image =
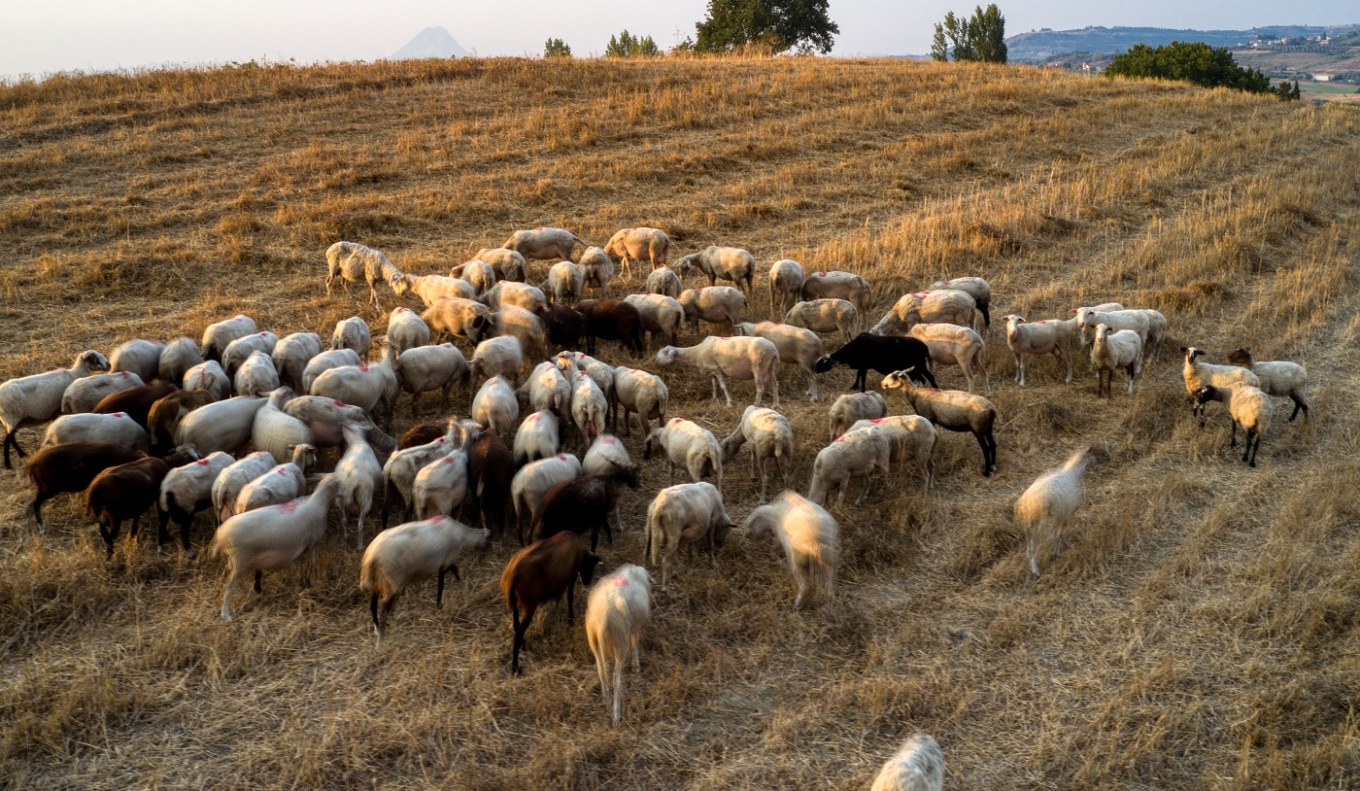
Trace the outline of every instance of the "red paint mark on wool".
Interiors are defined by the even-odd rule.
[[[278,507],[279,511],[286,514],[290,514],[296,511],[298,506],[298,501],[294,500],[280,505]]]
[[[359,367],[361,371],[366,372],[369,370],[369,366],[366,364],[361,364]]]
[[[286,470],[281,467],[276,470],[277,475],[278,474],[282,476],[286,474]]]
[[[196,462],[197,465],[201,466],[205,466],[210,462],[206,459],[201,459]]]
[[[333,405],[339,407],[344,407],[345,403],[339,400],[333,400]]]

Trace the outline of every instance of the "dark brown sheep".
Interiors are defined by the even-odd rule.
[[[130,518],[134,521],[129,536],[136,536],[140,516],[157,504],[159,498],[161,482],[173,467],[198,460],[199,454],[192,445],[179,447],[165,459],[146,457],[105,469],[96,475],[86,491],[86,514],[95,518],[106,545],[107,557],[111,558],[122,521]]]
[[[601,560],[588,550],[582,539],[570,532],[564,532],[529,545],[511,557],[501,577],[501,592],[511,612],[514,632],[512,647],[512,674],[522,674],[519,662],[519,653],[525,646],[525,634],[539,605],[545,601],[558,599],[565,591],[567,598],[567,618],[569,626],[574,625],[574,587],[578,575],[585,587],[591,584],[597,571],[603,571]]]
[[[486,432],[468,449],[468,485],[481,517],[481,526],[489,530],[494,521],[497,538],[503,537],[505,514],[510,495],[511,483],[516,470],[513,453],[496,432]]]
[[[642,354],[644,350],[642,318],[636,307],[622,300],[608,299],[589,299],[577,303],[573,308],[586,316],[587,353],[595,355],[595,339],[616,340],[637,354]]]
[[[41,448],[28,458],[25,470],[36,490],[34,499],[30,507],[40,531],[46,531],[41,512],[42,504],[58,494],[84,491],[99,473],[110,467],[137,460],[144,454],[116,443],[94,441],[65,443]]]
[[[549,346],[571,351],[579,350],[580,341],[587,333],[587,318],[583,313],[563,305],[554,305],[540,317],[546,329]]]
[[[109,394],[96,404],[92,412],[102,414],[125,413],[141,426],[147,428],[151,408],[159,400],[179,390],[174,384],[163,382],[156,382],[151,384],[145,384]]]
[[[620,466],[611,462],[611,472],[583,476],[557,485],[546,493],[536,514],[533,527],[538,538],[546,538],[563,531],[583,533],[588,529],[591,533],[591,550],[596,548],[601,527],[612,545],[612,532],[608,520],[609,515],[615,510],[620,493],[620,483],[635,489],[640,485],[637,466]]]

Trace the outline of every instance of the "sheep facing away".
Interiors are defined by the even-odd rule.
[[[525,547],[510,558],[500,580],[502,595],[512,614],[513,639],[512,646],[512,674],[522,675],[519,659],[520,651],[526,647],[525,635],[540,604],[566,594],[568,626],[574,625],[574,595],[575,581],[579,577],[584,585],[590,585],[601,562],[599,557],[590,552],[581,538],[572,532],[561,532]]]
[[[591,588],[587,602],[585,628],[589,645],[595,660],[603,694],[607,702],[609,695],[609,670],[613,669],[613,723],[617,724],[621,717],[624,665],[631,652],[635,672],[640,672],[639,643],[642,630],[650,620],[653,580],[646,570],[634,564],[624,564],[612,573],[602,578]]]
[[[1260,380],[1260,388],[1270,396],[1290,397],[1294,404],[1294,409],[1289,419],[1291,423],[1298,415],[1301,410],[1307,420],[1309,412],[1307,397],[1308,374],[1302,365],[1289,361],[1255,361],[1249,348],[1243,347],[1235,350],[1227,355],[1228,362],[1232,364],[1242,366],[1256,374]]]
[[[1060,546],[1063,533],[1075,512],[1082,503],[1084,495],[1084,472],[1093,461],[1106,458],[1104,452],[1088,447],[1083,447],[1073,452],[1060,467],[1047,471],[1034,481],[1016,501],[1014,509],[1015,516],[1027,535],[1030,569],[1029,584],[1038,578],[1040,553],[1049,558]]]
[[[820,451],[814,461],[808,498],[811,502],[821,505],[831,489],[838,489],[837,505],[841,505],[851,477],[865,476],[865,486],[855,505],[861,505],[872,485],[868,477],[876,468],[886,476],[890,473],[891,445],[887,435],[873,428],[846,432]]]
[[[716,549],[722,548],[733,525],[725,510],[721,493],[711,483],[701,482],[671,486],[658,492],[648,508],[646,525],[647,539],[645,554],[651,565],[661,569],[661,588],[666,587],[670,567],[682,542],[691,543],[707,539],[710,561],[716,569]]]
[[[1232,423],[1232,438],[1231,447],[1236,447],[1236,432],[1239,425],[1245,430],[1245,450],[1242,460],[1254,468],[1262,435],[1268,430],[1273,408],[1268,396],[1260,389],[1251,385],[1238,383],[1224,388],[1205,386],[1195,393],[1197,404],[1202,406],[1211,400],[1227,401]]]
[[[828,602],[834,600],[835,582],[838,551],[837,525],[834,519],[824,508],[790,491],[786,491],[767,504],[754,509],[747,518],[744,525],[751,540],[757,540],[769,533],[773,533],[783,549],[795,580],[797,592],[793,607],[799,609],[812,589],[820,589]]]
[[[763,504],[766,500],[768,473],[767,463],[772,460],[786,487],[794,460],[794,434],[787,418],[773,409],[748,405],[736,430],[721,442],[724,464],[729,463],[743,445],[749,443],[752,457],[751,480],[759,473],[761,483],[760,500]]]
[[[945,767],[943,756],[935,739],[928,735],[917,733],[907,739],[896,753],[884,763],[875,779],[870,791],[942,791]]]
[[[378,647],[380,647],[390,613],[399,594],[412,585],[431,577],[437,577],[436,607],[441,607],[446,573],[452,571],[455,580],[460,580],[456,562],[468,549],[484,547],[489,535],[488,529],[469,527],[447,516],[437,516],[427,520],[402,524],[380,532],[366,548],[361,564],[360,590],[371,594],[370,607]]]

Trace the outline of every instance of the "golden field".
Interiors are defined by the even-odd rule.
[[[558,224],[599,245],[621,226],[657,225],[673,237],[672,259],[714,243],[747,246],[765,269],[779,258],[860,272],[876,285],[872,322],[902,293],[947,276],[982,275],[994,286],[993,315],[1064,316],[1070,307],[1112,300],[1164,312],[1171,338],[1132,396],[1100,400],[1083,362],[1072,386],[1038,359],[1022,392],[998,325],[987,335],[1000,471],[984,480],[973,437],[943,433],[936,453],[937,487],[924,499],[898,470],[859,507],[836,509],[843,544],[838,602],[792,612],[793,586],[777,548],[734,531],[715,568],[689,554],[657,600],[619,728],[610,725],[583,633],[548,606],[531,631],[524,678],[509,677],[510,624],[496,585],[514,539],[460,565],[463,578],[434,610],[432,583],[405,595],[377,652],[351,541],[329,532],[317,575],[304,587],[301,566],[265,576],[263,596],[238,594],[236,622],[220,621],[221,561],[157,551],[145,532],[110,561],[75,496],[53,502],[46,537],[24,525],[30,489],[21,472],[0,473],[0,785],[16,788],[860,789],[913,730],[940,740],[950,789],[1342,789],[1360,785],[1360,413],[1357,409],[1360,113],[1177,85],[1088,79],[1052,71],[927,63],[786,58],[631,62],[466,60],[61,77],[0,88],[0,379],[67,365],[75,352],[141,337],[199,336],[206,323],[244,311],[273,331],[329,330],[354,313],[382,329],[362,290],[324,297],[325,247],[346,238],[384,249],[408,273],[442,272],[522,228]],[[1311,376],[1312,417],[1289,424],[1282,399],[1254,471],[1228,450],[1224,409],[1201,431],[1190,417],[1176,349],[1184,344],[1305,363]],[[1032,589],[1011,503],[1036,476],[1088,442],[1112,456],[1087,474],[1087,498],[1063,550]],[[806,492],[812,457],[825,441],[826,407],[854,374],[841,368],[823,377],[823,401],[807,404],[801,375],[783,371],[783,404],[800,442],[792,487]],[[672,370],[670,412],[730,433],[754,389],[736,382],[733,408],[710,401],[707,381]],[[644,509],[667,475],[656,459],[624,501],[625,532],[601,551],[611,563],[642,561]],[[727,511],[738,521],[757,504],[744,455],[726,469]],[[657,369],[607,343],[601,358]],[[768,316],[763,275],[751,314]],[[942,386],[962,386],[958,370],[937,370]],[[204,550],[211,531],[203,515],[194,541]],[[403,397],[395,430],[412,422]]]

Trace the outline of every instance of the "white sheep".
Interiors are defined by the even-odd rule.
[[[143,380],[138,374],[125,370],[120,372],[92,375],[78,378],[71,382],[61,396],[61,411],[65,414],[70,414],[91,412],[100,401],[108,395],[145,384]]]
[[[784,323],[797,327],[803,327],[818,333],[840,333],[844,342],[848,343],[854,335],[860,320],[859,310],[848,300],[836,298],[826,298],[807,301],[796,302],[784,315]]]
[[[526,381],[519,389],[519,395],[527,395],[528,402],[532,411],[549,410],[560,418],[565,419],[570,415],[570,410],[573,388],[566,375],[552,362],[545,361],[537,365]],[[577,371],[573,368],[569,373],[574,375]]]
[[[194,444],[202,455],[223,451],[235,454],[242,449],[251,438],[256,414],[268,401],[264,397],[237,396],[198,407],[182,418],[175,429],[175,445]]]
[[[110,371],[116,373],[124,371],[135,374],[145,382],[150,382],[157,377],[159,370],[159,359],[166,345],[154,340],[134,339],[120,345],[109,355]]]
[[[266,401],[255,413],[251,427],[250,439],[255,450],[268,452],[277,459],[286,459],[291,455],[293,447],[303,444],[318,445],[309,421],[287,412],[285,408],[293,394],[290,388],[280,387],[270,392]],[[363,411],[353,407],[348,408],[361,415]]]
[[[296,390],[301,390],[304,372],[309,362],[321,353],[321,338],[315,333],[297,332],[281,338],[275,347],[272,357],[281,384]]]
[[[645,554],[651,565],[661,569],[661,588],[666,588],[670,567],[675,559],[682,542],[691,543],[706,540],[711,564],[717,569],[716,550],[724,546],[727,535],[733,525],[725,510],[721,492],[709,482],[672,485],[658,492],[648,508],[646,521],[647,539]]]
[[[879,431],[887,436],[891,445],[890,461],[895,464],[904,462],[908,456],[916,463],[922,479],[922,495],[928,494],[933,478],[933,452],[938,436],[931,422],[917,415],[900,415],[857,421],[849,427],[849,431],[867,428]]]
[[[375,310],[381,310],[377,295],[377,284],[390,283],[394,275],[400,274],[400,270],[381,252],[355,242],[341,241],[333,244],[326,251],[327,264],[326,293],[330,298],[334,280],[339,277],[348,295],[350,283],[367,283],[370,290],[370,302]]]
[[[650,333],[650,338],[653,343],[674,345],[685,320],[685,313],[679,302],[670,297],[656,294],[633,294],[624,297],[624,301],[636,307],[642,320],[643,329]]]
[[[523,358],[523,349],[519,340],[512,336],[496,336],[484,340],[477,345],[469,363],[472,374],[478,379],[500,376],[512,382],[518,387],[520,369]]]
[[[603,391],[586,371],[577,371],[576,379],[570,383],[572,387],[572,395],[570,408],[573,421],[583,439],[583,447],[587,445],[605,429],[609,410],[609,403]]]
[[[77,355],[71,367],[9,380],[0,385],[0,420],[5,432],[3,447],[5,469],[11,469],[10,448],[14,448],[21,458],[28,455],[18,443],[15,435],[20,428],[47,422],[60,414],[63,394],[76,379],[109,369],[109,362],[103,354],[93,350],[87,350]]]
[[[733,326],[742,320],[747,306],[747,297],[738,289],[727,286],[711,286],[702,288],[684,290],[676,297],[691,325],[691,331],[698,333],[700,320],[715,324],[728,324]]]
[[[776,315],[784,315],[788,305],[799,302],[801,298],[801,291],[804,280],[804,270],[799,262],[789,259],[781,259],[772,264],[769,274],[770,311]],[[775,307],[776,295],[778,295],[778,308]]]
[[[655,446],[659,445],[665,452],[668,462],[669,477],[668,484],[674,484],[675,465],[683,465],[694,483],[711,474],[716,478],[718,489],[722,489],[723,455],[721,447],[713,434],[698,424],[682,418],[673,418],[664,426],[652,430],[644,444],[644,458],[650,459]]]
[[[551,409],[541,409],[528,415],[516,431],[513,446],[514,462],[517,468],[531,462],[557,455],[560,449],[560,427],[558,418]]]
[[[437,578],[436,606],[441,608],[446,573],[452,570],[455,580],[460,578],[455,562],[468,550],[485,546],[489,535],[489,530],[469,527],[445,515],[421,521],[406,523],[380,532],[365,550],[361,564],[360,590],[371,594],[370,607],[378,647],[380,647],[390,613],[397,597],[407,588],[431,577]]]
[[[647,261],[654,272],[668,262],[670,238],[664,231],[652,227],[641,226],[619,230],[613,235],[603,249],[608,255],[619,258],[624,271],[630,271],[630,261]]]
[[[874,429],[861,429],[846,432],[820,451],[814,461],[808,499],[820,505],[831,489],[838,489],[837,506],[842,506],[851,477],[862,476],[866,477],[865,486],[854,505],[860,506],[871,488],[871,482],[868,477],[876,468],[886,477],[890,472],[892,444],[886,435]]]
[[[413,418],[417,413],[418,401],[421,394],[428,391],[439,390],[441,394],[439,410],[444,411],[448,407],[450,391],[455,384],[467,385],[471,378],[471,369],[462,352],[450,342],[438,345],[428,345],[408,349],[395,360],[394,369],[401,390],[411,394],[411,411]]]
[[[1124,369],[1128,377],[1127,393],[1132,394],[1136,378],[1141,374],[1143,360],[1142,341],[1134,330],[1121,330],[1113,333],[1108,326],[1101,324],[1097,326],[1091,353],[1091,359],[1098,372],[1098,393],[1106,397],[1110,396],[1115,369]]]
[[[832,442],[846,432],[851,425],[860,420],[881,418],[887,416],[887,406],[884,398],[879,392],[867,391],[865,392],[844,394],[838,397],[829,410],[829,419],[828,423],[829,435],[828,442]]]
[[[518,534],[521,546],[526,543],[526,527],[533,524],[543,497],[552,487],[581,476],[582,466],[578,458],[571,454],[560,453],[555,456],[528,463],[517,472],[512,480],[511,495],[516,514]]]
[[[884,320],[894,317],[907,330],[920,322],[954,324],[975,329],[977,312],[975,299],[962,290],[944,289],[905,294],[896,302]]]
[[[880,384],[882,390],[897,389],[902,390],[916,414],[947,430],[971,432],[977,440],[984,458],[983,476],[988,477],[996,468],[997,446],[993,432],[999,416],[995,407],[987,398],[956,390],[924,389],[916,386],[909,378],[914,367],[886,375]]]
[[[1195,347],[1180,347],[1184,357],[1182,372],[1187,391],[1194,399],[1205,386],[1212,386],[1216,395],[1222,393],[1224,388],[1237,383],[1247,384],[1259,388],[1262,382],[1253,371],[1234,365],[1218,365],[1202,362],[1198,358],[1203,355],[1203,351]],[[1204,409],[1207,404],[1196,400],[1193,413],[1200,418],[1201,427],[1204,422]]]
[[[1084,307],[1077,309],[1076,318],[1081,329],[1083,348],[1087,348],[1093,343],[1095,330],[1098,324],[1105,324],[1113,331],[1129,330],[1137,333],[1140,340],[1140,349],[1148,344],[1151,321],[1149,314],[1143,310],[1130,309],[1115,311],[1100,310]]]
[[[381,491],[384,484],[382,468],[373,449],[366,439],[362,427],[354,424],[344,424],[342,429],[346,446],[345,452],[337,463],[332,476],[338,481],[335,496],[336,503],[340,506],[342,533],[349,514],[357,514],[356,548],[363,549],[364,522],[372,508],[376,494]]]
[[[210,324],[205,328],[201,342],[202,356],[209,360],[220,360],[230,343],[242,337],[253,334],[258,332],[258,327],[253,319],[243,314],[238,314],[232,318]]]
[[[310,392],[313,383],[323,372],[344,366],[360,366],[362,362],[360,353],[355,349],[347,347],[325,351],[312,358],[307,364],[303,371],[300,392]]]
[[[510,436],[519,414],[519,406],[514,391],[502,376],[493,376],[482,385],[472,401],[470,417],[485,429],[495,432],[504,438]]]
[[[498,280],[493,265],[483,260],[475,258],[450,271],[450,276],[463,281],[474,291],[475,296],[470,298],[479,298],[494,286]]]
[[[230,467],[236,460],[230,454],[218,451],[192,463],[172,468],[162,480],[158,502],[161,540],[166,536],[165,525],[172,519],[179,525],[182,549],[192,557],[193,552],[189,543],[189,531],[194,515],[199,512],[211,508],[213,485],[223,471]]]
[[[720,387],[728,407],[733,405],[726,383],[726,377],[754,380],[756,393],[753,403],[759,405],[766,391],[771,393],[772,408],[779,408],[779,400],[776,367],[780,359],[776,344],[761,337],[708,337],[697,345],[689,347],[666,346],[657,352],[656,361],[658,365],[667,366],[682,362],[710,375],[713,389],[712,399],[716,400]]]
[[[675,269],[681,278],[685,278],[692,269],[696,269],[708,277],[710,286],[715,286],[717,278],[732,282],[745,293],[748,299],[751,297],[756,266],[755,257],[748,251],[742,248],[719,246],[709,246],[702,251],[684,256],[677,263]]]
[[[480,297],[479,301],[494,312],[507,304],[523,308],[539,316],[547,311],[548,305],[546,297],[540,288],[523,283],[502,280]]]
[[[239,366],[233,378],[234,390],[238,395],[262,396],[280,387],[280,377],[270,354],[263,351],[255,351]]]
[[[495,333],[499,336],[507,336],[515,338],[519,343],[523,355],[531,358],[547,356],[549,351],[546,327],[541,319],[534,313],[514,305],[503,304],[498,311],[492,314]]]
[[[355,351],[359,358],[366,359],[371,347],[371,332],[366,322],[357,315],[337,322],[331,338],[331,350],[342,350],[347,349]],[[357,359],[353,364],[359,364]]]
[[[1012,351],[1016,361],[1016,380],[1021,388],[1025,387],[1025,378],[1028,356],[1052,354],[1058,360],[1067,362],[1066,382],[1070,383],[1073,376],[1072,355],[1070,347],[1065,341],[1077,336],[1074,331],[1077,327],[1075,319],[1069,320],[1071,327],[1064,327],[1069,322],[1044,320],[1027,323],[1023,317],[1016,315],[1004,316],[1007,347]]]
[[[804,278],[799,298],[806,301],[828,298],[838,298],[848,301],[863,315],[867,299],[871,296],[871,286],[862,276],[849,272],[837,270],[812,272]]]
[[[664,424],[669,401],[669,389],[660,377],[645,371],[618,365],[614,370],[613,389],[618,407],[622,409],[625,434],[631,436],[630,416],[636,413],[644,437],[650,432],[650,419],[656,419],[659,426]],[[616,423],[619,409],[616,409],[614,415]]]
[[[293,447],[291,461],[285,464],[278,465],[246,484],[238,493],[233,512],[237,514],[263,507],[293,500],[306,493],[306,471],[316,462],[316,447],[305,443]]]
[[[580,267],[570,261],[562,261],[553,265],[549,270],[547,279],[540,284],[540,288],[550,300],[558,304],[570,305],[580,300],[584,286],[584,274]]]
[[[432,461],[455,450],[464,449],[464,440],[468,439],[455,417],[448,419],[448,431],[445,435],[425,444],[398,450],[389,457],[383,467],[385,501],[383,517],[385,525],[390,508],[394,503],[393,494],[399,495],[406,513],[413,514],[413,489],[415,477],[423,467]]]
[[[647,277],[645,284],[645,293],[667,296],[677,298],[684,289],[679,277],[671,268],[663,265],[653,270]]]
[[[1273,410],[1272,404],[1264,391],[1252,385],[1237,383],[1226,387],[1204,386],[1195,395],[1198,405],[1205,405],[1209,400],[1226,401],[1232,421],[1232,438],[1231,447],[1236,447],[1236,433],[1239,425],[1245,430],[1245,448],[1243,460],[1254,468],[1256,464],[1256,457],[1263,434],[1268,430]]]
[[[790,491],[786,491],[770,503],[754,509],[746,519],[744,525],[751,540],[757,540],[772,531],[784,551],[797,587],[794,609],[800,609],[809,591],[820,588],[827,602],[834,601],[838,545],[837,526],[833,517],[821,506]]]
[[[398,356],[407,349],[428,345],[431,338],[431,330],[418,314],[403,306],[394,309],[388,316],[386,335],[387,343],[391,345]]]
[[[768,471],[767,464],[771,459],[786,486],[794,460],[794,434],[787,418],[773,409],[749,406],[745,410],[738,426],[732,434],[722,440],[723,462],[728,464],[744,444],[749,443],[752,459],[751,480],[759,473],[761,485],[760,492],[760,502],[766,502]]]
[[[1227,359],[1232,364],[1242,366],[1256,374],[1260,381],[1259,388],[1271,396],[1288,397],[1293,401],[1294,409],[1289,419],[1291,423],[1301,410],[1307,420],[1309,409],[1307,397],[1308,376],[1304,366],[1290,361],[1255,361],[1249,348],[1242,347],[1228,354]]]
[[[234,377],[236,372],[243,363],[256,351],[262,351],[268,356],[272,354],[278,342],[278,336],[270,331],[253,333],[233,340],[226,348],[221,355],[221,365],[228,375]]]
[[[917,733],[906,740],[896,754],[884,763],[875,779],[870,791],[942,791],[945,767],[943,756],[937,743],[931,736]]]
[[[516,251],[503,248],[482,248],[473,258],[491,266],[497,279],[524,282],[528,271],[527,261],[523,255]]]
[[[615,383],[615,368],[583,352],[562,351],[554,359],[556,365],[570,383],[576,379],[576,370],[585,371],[598,385],[609,403],[611,419],[616,402]]]
[[[413,292],[428,308],[440,299],[450,297],[473,299],[480,293],[472,283],[463,279],[434,274],[422,276],[416,276],[408,274],[398,274],[389,282],[393,290],[399,297]]]
[[[991,396],[989,381],[985,364],[985,343],[977,332],[970,328],[944,323],[923,323],[914,324],[908,331],[909,337],[914,337],[926,344],[932,362],[946,365],[957,364],[964,374],[968,393],[973,391],[973,370],[982,376],[986,396]]]
[[[221,401],[231,396],[233,387],[232,380],[222,368],[218,362],[213,360],[207,360],[190,368],[184,373],[181,384],[183,390],[204,390],[212,393],[215,399]]]
[[[218,523],[224,522],[234,514],[235,504],[241,488],[276,465],[276,460],[270,453],[263,451],[256,451],[232,463],[216,476],[211,485],[211,497],[214,517]]]
[[[203,362],[202,356],[198,344],[188,337],[180,337],[168,343],[162,351],[158,360],[157,376],[164,382],[180,383],[189,369]]]
[[[222,617],[228,621],[232,620],[231,595],[239,583],[253,572],[258,592],[261,572],[290,565],[309,549],[314,549],[325,530],[329,506],[341,482],[332,474],[323,478],[310,497],[300,499],[232,516],[218,527],[210,548],[211,557],[226,554],[228,562],[228,579],[223,596]]]
[[[943,281],[936,282],[929,286],[930,290],[953,290],[962,291],[973,298],[977,308],[983,318],[985,327],[990,328],[990,315],[989,311],[991,295],[991,287],[987,280],[980,277],[961,277]]]
[[[309,389],[309,394],[331,398],[363,409],[376,417],[380,413],[385,416],[385,424],[390,427],[393,411],[400,386],[394,369],[396,356],[394,346],[384,343],[382,356],[378,363],[354,366],[341,366],[324,371],[314,379]]]
[[[1088,465],[1104,455],[1088,446],[1073,452],[1060,467],[1047,471],[1036,479],[1017,500],[1014,507],[1015,517],[1027,534],[1030,574],[1029,583],[1038,578],[1040,553],[1047,558],[1061,545],[1063,533],[1075,512],[1082,503],[1084,495],[1084,475]]]
[[[618,438],[609,434],[600,434],[590,445],[581,461],[583,475],[600,475],[607,474],[614,475],[621,471],[631,471],[636,476],[638,466],[633,463],[626,448]],[[615,499],[614,520],[622,533],[624,523],[621,517],[621,499]]]
[[[84,413],[60,416],[47,425],[40,447],[76,442],[109,442],[128,448],[145,452],[150,450],[150,438],[145,429],[123,411],[106,414]]]
[[[438,301],[421,314],[422,320],[436,333],[456,339],[464,339],[475,344],[492,328],[493,322],[490,310],[484,305],[474,300],[458,298],[445,298]]]
[[[780,362],[796,367],[807,373],[809,383],[807,393],[810,401],[815,402],[819,398],[816,379],[816,363],[825,353],[821,338],[812,330],[793,325],[767,321],[757,323],[741,322],[735,328],[738,335],[763,338],[774,344],[778,352]]]
[[[452,515],[454,509],[462,504],[468,493],[468,455],[464,450],[456,449],[431,461],[419,470],[412,484],[412,503],[418,519],[428,519],[442,515]]]
[[[518,252],[526,259],[554,260],[570,259],[572,250],[577,244],[587,248],[587,243],[565,229],[553,227],[540,227],[530,230],[515,231],[502,247]]]
[[[588,597],[585,618],[585,631],[597,668],[603,697],[608,701],[610,684],[608,678],[611,667],[613,671],[613,723],[617,725],[621,717],[624,666],[631,651],[635,672],[640,672],[639,643],[642,630],[650,620],[652,578],[645,569],[633,564],[624,564],[615,571],[599,579],[591,589]]]
[[[608,284],[614,275],[614,264],[609,255],[601,247],[588,247],[579,258],[578,265],[583,275],[583,286],[596,289],[596,297],[607,293]]]

